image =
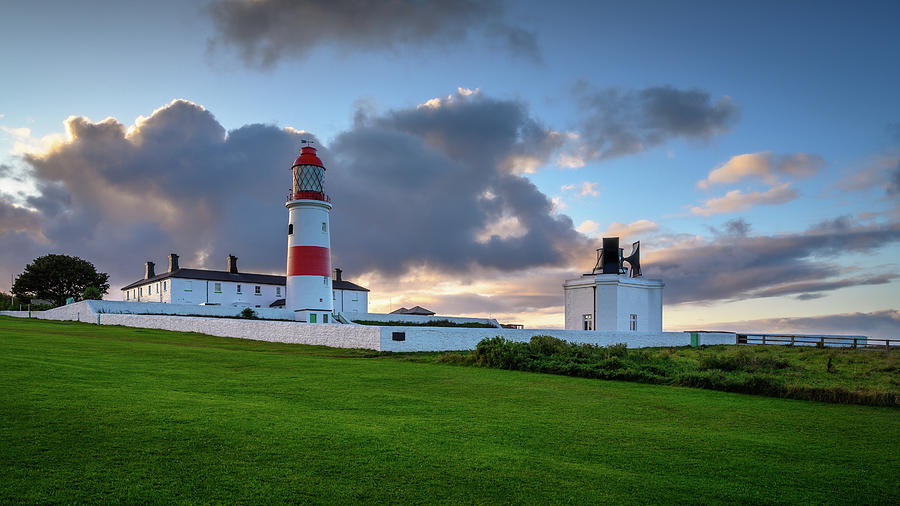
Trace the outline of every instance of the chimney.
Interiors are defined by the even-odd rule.
[[[169,266],[168,270],[170,273],[175,271],[179,269],[178,260],[179,256],[178,255],[174,253],[170,253],[168,258],[169,260]]]
[[[154,268],[155,264],[153,262],[147,261],[145,267],[145,279],[149,279],[155,276]]]
[[[234,274],[238,274],[237,263],[238,257],[229,254],[227,258],[227,272]]]
[[[342,281],[342,276],[341,278],[342,271],[343,270],[339,268],[335,268],[333,271],[333,281]]]

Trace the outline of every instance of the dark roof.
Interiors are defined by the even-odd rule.
[[[390,313],[391,314],[399,314],[422,315],[431,316],[436,314],[434,312],[420,306],[415,306],[409,309],[401,307],[401,308]]]
[[[333,289],[345,290],[352,291],[363,291],[368,292],[369,290],[365,288],[348,281],[338,280],[333,280]]]
[[[285,276],[245,273],[230,273],[226,271],[217,271],[198,269],[188,269],[182,268],[172,272],[168,272],[154,276],[148,279],[142,279],[125,286],[120,290],[126,290],[146,284],[169,278],[176,278],[195,279],[213,281],[227,281],[231,282],[267,284],[285,286]]]
[[[269,307],[281,307],[285,306],[286,302],[286,299],[282,298],[283,299],[278,299],[271,303]]]
[[[172,277],[176,278],[195,279],[213,281],[223,281],[253,284],[286,285],[285,276],[247,273],[230,273],[226,271],[217,271],[198,269],[188,269],[182,268],[175,271],[159,274],[148,279],[140,279],[120,289],[126,290]],[[333,289],[356,291],[370,291],[367,289],[347,281],[333,281]]]

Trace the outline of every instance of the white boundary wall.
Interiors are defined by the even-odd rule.
[[[535,335],[548,335],[579,344],[585,343],[605,346],[624,342],[629,348],[691,345],[691,333],[679,332],[581,331],[577,330],[386,326],[326,324],[309,324],[291,321],[275,321],[165,315],[143,315],[126,313],[122,310],[128,307],[136,312],[143,306],[149,306],[151,310],[166,309],[178,312],[180,305],[152,303],[129,303],[117,301],[83,301],[49,310],[31,312],[34,318],[54,320],[76,320],[89,323],[203,333],[209,335],[276,342],[330,346],[340,348],[360,348],[398,352],[463,350],[474,349],[481,339],[500,336],[513,341],[527,342]],[[734,344],[736,336],[732,333],[699,333],[699,344]],[[210,312],[234,309],[215,306],[190,306],[188,310],[195,311],[199,308]],[[28,311],[2,311],[3,315],[27,317]],[[393,332],[404,332],[404,341],[393,341]]]
[[[381,351],[404,352],[460,350],[472,350],[482,339],[500,336],[512,341],[526,342],[536,335],[548,335],[573,343],[606,346],[624,342],[628,348],[680,346],[691,345],[691,334],[682,332],[592,331],[549,329],[512,329],[420,327],[385,326],[381,328]],[[700,344],[735,344],[735,335],[728,333],[700,333]],[[404,332],[404,341],[393,341],[393,332]]]

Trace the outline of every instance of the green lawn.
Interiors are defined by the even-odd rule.
[[[183,333],[0,317],[0,503],[19,502],[399,502],[658,503],[662,502],[899,503],[900,413],[898,409],[798,401],[702,390],[417,362],[361,351],[256,342]]]

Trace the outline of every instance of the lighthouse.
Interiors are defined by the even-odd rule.
[[[333,317],[333,305],[330,248],[330,212],[332,205],[325,191],[324,179],[325,167],[316,154],[316,149],[308,145],[301,148],[301,153],[292,166],[292,188],[286,203],[289,214],[285,309],[295,312],[295,320],[311,323],[329,323]]]

